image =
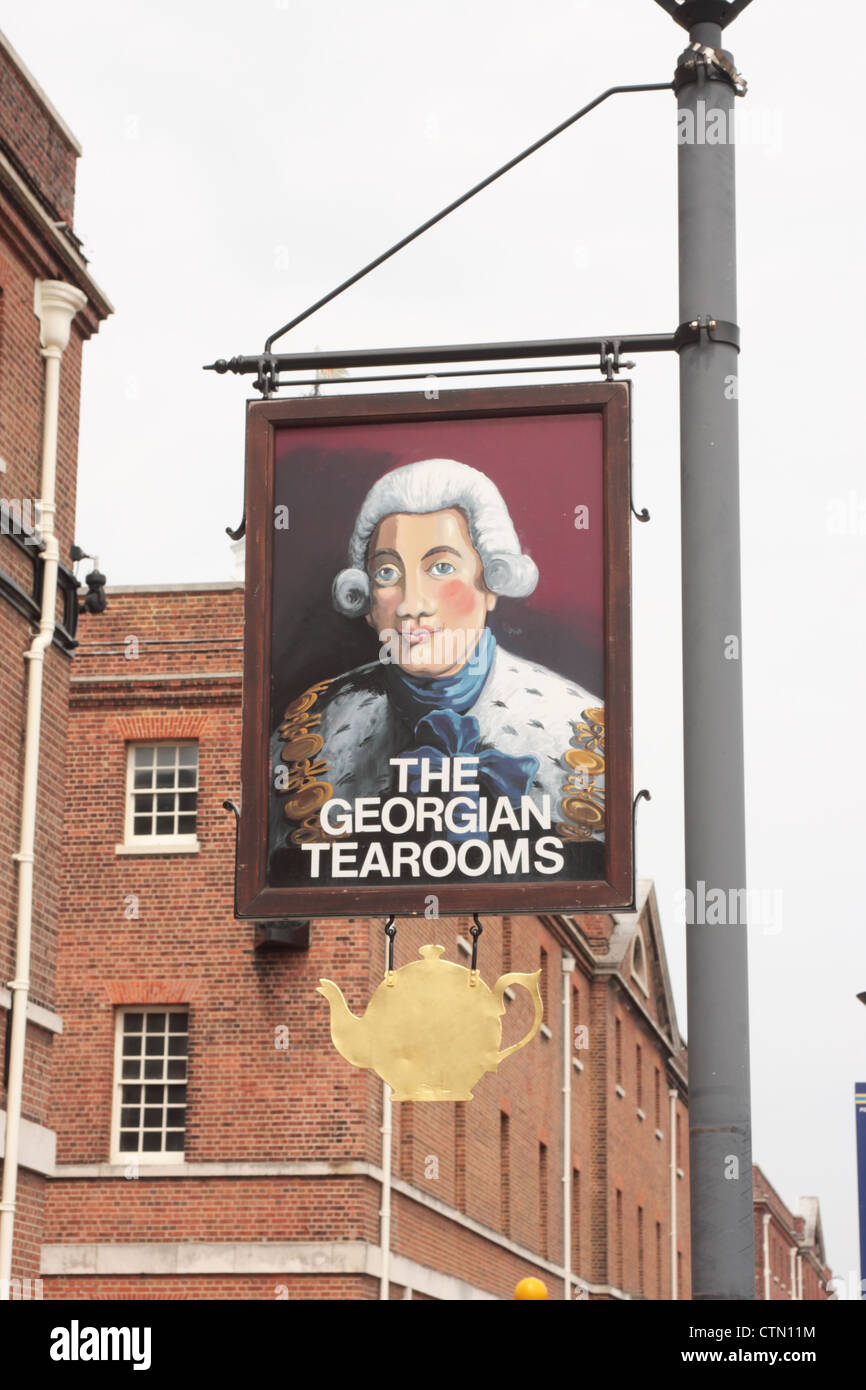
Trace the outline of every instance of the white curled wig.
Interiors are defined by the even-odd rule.
[[[349,567],[337,574],[332,587],[333,606],[346,617],[362,616],[370,607],[370,582],[365,568],[369,543],[378,525],[386,517],[397,513],[424,514],[451,508],[460,509],[466,517],[471,540],[481,560],[485,585],[494,594],[510,597],[526,597],[534,591],[538,581],[538,569],[530,556],[523,554],[510,514],[498,488],[484,473],[452,459],[428,459],[404,465],[382,476],[370,489],[357,516],[349,547]]]

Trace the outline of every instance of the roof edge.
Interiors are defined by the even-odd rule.
[[[83,152],[81,144],[57,110],[4,33],[0,29],[0,45],[31,89],[50,118],[57,127],[77,156],[81,157]]]
[[[244,588],[244,580],[228,580],[224,581],[196,582],[187,584],[177,583],[146,583],[131,585],[107,586],[105,591],[107,595],[141,594],[150,593],[193,593],[211,591],[229,591]]]
[[[645,924],[652,939],[661,975],[662,993],[669,1019],[671,1037],[675,1054],[687,1047],[687,1041],[680,1029],[678,1021],[664,942],[664,936],[653,878],[641,878],[636,881],[635,905],[633,911],[612,913],[615,925],[614,932],[621,928],[630,933],[634,932],[641,924]]]
[[[38,234],[44,237],[44,246],[60,260],[68,276],[87,294],[89,303],[96,316],[97,323],[105,320],[114,310],[112,303],[93,278],[81,253],[54,224],[45,206],[30,189],[7,157],[0,150],[0,184],[34,222]]]

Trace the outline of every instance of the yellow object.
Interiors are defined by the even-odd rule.
[[[541,972],[505,974],[490,989],[476,972],[440,959],[445,948],[439,944],[420,947],[420,959],[388,974],[375,992],[362,1019],[351,1013],[338,985],[323,978],[317,990],[330,1004],[332,1042],[344,1058],[356,1067],[372,1069],[393,1088],[392,1101],[464,1101],[472,1099],[471,1088],[485,1072],[496,1072],[500,1062],[532,1040],[541,1025],[543,1009],[538,980]],[[527,989],[534,1002],[534,1018],[530,1030],[519,1042],[499,1052],[505,989],[514,984]]]
[[[548,1296],[547,1288],[544,1282],[534,1277],[526,1277],[516,1285],[514,1293],[515,1300],[521,1301],[532,1300],[546,1300]]]

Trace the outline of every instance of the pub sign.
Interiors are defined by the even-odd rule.
[[[244,917],[336,917],[351,914],[584,911],[627,906],[633,902],[631,741],[629,384],[601,383],[265,400],[247,406],[246,563],[242,792],[236,910]]]

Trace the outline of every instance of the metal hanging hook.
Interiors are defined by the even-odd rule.
[[[470,976],[470,987],[474,987],[477,983],[478,977],[477,959],[478,951],[478,939],[482,933],[483,929],[479,916],[476,912],[473,916],[474,924],[470,931],[473,941]]]
[[[393,987],[394,965],[394,945],[396,933],[395,916],[392,914],[388,919],[384,929],[385,934],[388,939],[388,954],[387,959],[386,982],[389,987]]]

